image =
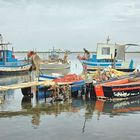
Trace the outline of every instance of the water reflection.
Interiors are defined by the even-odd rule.
[[[125,112],[125,114],[132,113],[130,114],[137,112],[135,111],[140,111],[140,98],[136,98],[134,99],[130,99],[122,101],[106,101],[98,100],[96,101],[94,110],[98,113],[98,118],[99,120],[100,116],[102,113],[107,114],[111,117],[114,117],[115,115],[119,116],[117,115],[123,115]]]
[[[22,74],[24,75],[19,75],[15,76],[17,75],[13,76],[2,76],[0,79],[0,86],[2,86],[14,84],[19,83],[26,82],[31,80],[30,74]]]
[[[87,120],[91,120],[93,118],[93,114],[97,114],[97,119],[100,120],[100,116],[105,114],[111,116],[109,117],[113,117],[116,115],[123,115],[123,113],[133,113],[136,111],[140,111],[140,100],[139,98],[122,101],[113,102],[97,100],[98,101],[84,101],[80,99],[72,99],[71,101],[63,102],[58,102],[51,104],[47,104],[44,102],[36,102],[35,106],[34,104],[33,106],[33,99],[29,97],[23,97],[21,101],[21,107],[22,107],[20,111],[0,111],[0,117],[3,118],[7,117],[20,116],[20,115],[25,116],[31,115],[32,117],[31,123],[36,126],[40,125],[40,119],[41,115],[52,115],[57,117],[58,116],[62,113],[64,112],[67,113],[78,113],[82,110],[84,110],[84,116],[85,120],[83,123],[82,132],[86,131],[85,130],[86,122]]]
[[[31,109],[32,107],[31,98],[27,96],[24,96],[22,99],[21,103],[22,109]]]
[[[0,91],[0,111],[4,106],[4,104],[8,103],[8,99],[12,99],[14,95],[14,91],[13,90],[9,90],[7,91]]]

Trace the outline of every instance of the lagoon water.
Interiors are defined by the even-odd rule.
[[[140,126],[140,120],[139,122],[140,114],[140,99],[135,99],[131,100],[114,102],[96,101],[84,101],[81,99],[72,99],[72,101],[63,103],[59,102],[59,103],[50,104],[46,103],[44,99],[36,100],[35,95],[32,99],[28,99],[23,97],[20,89],[16,90],[12,90],[4,93],[0,93],[0,140],[55,140],[91,140],[95,139],[102,140],[136,140],[140,139],[140,132],[139,134]],[[4,85],[9,84],[21,82],[28,81],[29,77],[28,75],[23,75],[21,76],[17,76],[0,78],[0,85]],[[76,54],[70,54],[71,66],[70,72],[78,74],[82,72],[82,66],[76,58]],[[137,67],[139,64],[139,60],[140,54],[136,53],[137,54],[126,54],[126,60],[130,60],[132,57],[137,63]],[[24,56],[24,54],[17,54],[20,56]],[[3,95],[5,94],[5,98]]]

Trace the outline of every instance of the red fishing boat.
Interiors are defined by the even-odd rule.
[[[97,99],[98,98],[112,99],[117,98],[127,98],[131,97],[140,96],[140,79],[139,74],[135,79],[134,76],[132,78],[128,77],[107,82],[94,85],[94,88]]]

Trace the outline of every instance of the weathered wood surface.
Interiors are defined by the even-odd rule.
[[[4,86],[0,86],[0,91],[4,91],[18,89],[29,87],[38,86],[51,86],[57,83],[47,80],[44,81],[32,81],[24,83],[20,83],[9,85]],[[73,82],[59,82],[56,84],[61,85],[69,85]]]
[[[17,89],[29,87],[42,85],[43,86],[47,86],[55,84],[53,83],[55,82],[47,81],[42,81],[40,82],[36,81],[31,81],[33,82],[20,83],[9,85],[4,86],[0,86],[0,91],[12,90]]]

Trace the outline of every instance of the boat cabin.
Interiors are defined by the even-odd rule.
[[[8,49],[8,45],[10,45],[10,43],[8,42],[3,42],[3,38],[1,34],[0,35],[0,65],[6,65],[4,64],[8,65],[9,63],[13,64],[13,63],[18,61],[15,57],[13,53],[13,49],[11,50]]]
[[[9,50],[0,50],[0,64],[5,64],[5,62],[17,62],[17,60],[13,54],[13,51]]]
[[[96,58],[97,60],[101,60],[105,59],[103,60],[109,60],[107,61],[111,60],[115,60],[113,59],[120,60],[125,60],[125,45],[114,44],[102,43],[98,43],[97,46],[97,54]]]

